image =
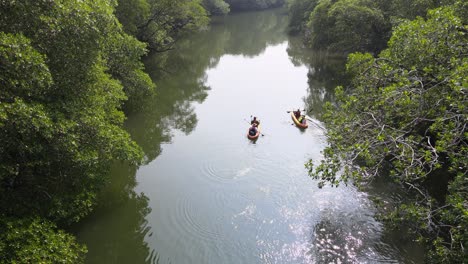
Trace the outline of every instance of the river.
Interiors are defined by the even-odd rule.
[[[356,263],[421,263],[420,250],[410,241],[400,238],[398,234],[386,232],[383,227],[374,217],[375,210],[367,194],[349,186],[317,188],[317,183],[308,176],[304,164],[309,159],[319,160],[326,143],[320,117],[324,102],[332,100],[333,87],[343,81],[344,60],[305,50],[299,41],[286,35],[287,17],[283,9],[245,13],[215,18],[209,29],[189,38],[179,41],[176,49],[166,53],[149,56],[146,61],[148,72],[158,85],[156,98],[150,98],[127,119],[126,128],[145,152],[145,163],[138,168],[116,163],[112,170],[108,186],[100,196],[100,204],[96,211],[74,229],[80,241],[88,245],[87,263]],[[288,111],[298,107],[307,109],[314,122],[310,122],[308,130],[301,130],[294,126]],[[256,142],[246,139],[249,119],[253,115],[260,119],[262,136]]]

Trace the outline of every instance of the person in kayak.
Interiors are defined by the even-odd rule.
[[[297,111],[293,111],[294,115],[296,118],[297,119],[299,120],[300,116],[301,118],[301,113],[300,109],[297,109]]]
[[[305,116],[304,115],[300,115],[298,119],[297,117],[298,122],[302,124],[305,124]]]
[[[252,123],[252,125],[249,130],[249,134],[250,136],[254,136],[256,135],[258,131],[257,127],[257,123]]]
[[[260,122],[257,120],[257,117],[253,117],[253,119],[251,121],[251,125],[252,125],[256,124],[254,125],[258,126]]]

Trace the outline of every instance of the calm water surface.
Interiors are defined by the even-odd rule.
[[[310,158],[320,160],[320,152],[326,144],[320,122],[316,119],[307,130],[300,130],[293,125],[288,111],[298,107],[310,109],[309,115],[319,119],[323,103],[331,99],[332,87],[341,81],[343,61],[304,51],[300,41],[288,38],[285,32],[287,18],[282,9],[271,11],[239,14],[215,19],[213,26],[205,32],[180,42],[177,50],[171,53],[154,55],[148,58],[147,67],[158,86],[158,97],[142,104],[141,109],[130,116],[127,125],[128,130],[145,151],[146,163],[138,169],[117,163],[110,176],[110,185],[101,196],[101,205],[95,213],[76,228],[79,239],[89,246],[88,263],[417,263],[418,255],[394,235],[385,233],[381,224],[374,219],[374,210],[368,196],[352,187],[326,188],[318,189],[315,182],[308,177],[303,164]],[[245,138],[251,114],[261,119],[263,135],[255,143]],[[159,70],[166,62],[165,71]]]

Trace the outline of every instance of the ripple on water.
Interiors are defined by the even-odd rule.
[[[231,160],[221,156],[211,157],[213,158],[203,160],[199,168],[200,174],[201,179],[209,184],[225,184],[251,176],[254,169],[253,165],[246,162],[227,162],[226,160]]]
[[[172,210],[173,213],[169,216],[169,220],[171,221],[170,226],[179,233],[179,237],[190,238],[196,241],[202,241],[207,242],[213,240],[222,241],[225,239],[222,235],[221,229],[217,221],[209,220],[205,218],[209,217],[201,211],[196,209],[201,207],[194,203],[200,201],[191,197],[181,195],[176,202],[175,210]]]
[[[213,212],[228,212],[230,213],[235,212],[238,206],[238,203],[246,202],[250,200],[246,193],[240,192],[236,192],[229,190],[218,188],[220,189],[209,190],[211,191],[210,198],[213,204]]]

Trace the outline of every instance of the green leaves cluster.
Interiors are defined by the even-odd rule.
[[[291,33],[296,33],[301,32],[309,46],[315,49],[326,50],[348,54],[352,52],[371,52],[376,54],[387,46],[386,44],[390,37],[392,27],[400,23],[405,19],[413,19],[419,16],[425,17],[427,10],[446,4],[454,2],[450,0],[444,1],[434,1],[430,0],[412,1],[401,0],[393,1],[347,0],[288,0],[288,7],[290,19],[289,25]]]
[[[136,37],[140,40],[148,44],[149,49],[158,52],[165,51],[172,48],[175,41],[185,33],[205,27],[209,21],[207,11],[203,8],[201,0],[119,0],[116,9],[116,14],[119,20],[122,24],[126,32]]]
[[[462,17],[461,6],[467,6],[460,1],[451,6],[430,10],[427,20],[420,17],[410,22],[403,23],[395,29],[386,49],[376,58],[369,54],[354,53],[349,56],[347,69],[354,76],[350,89],[337,88],[337,104],[328,104],[328,110],[324,118],[327,126],[330,145],[324,152],[324,160],[319,164],[308,163],[309,173],[322,186],[328,182],[333,185],[351,180],[357,184],[367,183],[378,177],[387,177],[398,183],[411,195],[410,199],[400,202],[388,219],[396,224],[406,224],[431,247],[430,260],[437,263],[461,263],[465,260],[468,243],[468,196],[467,166],[468,146],[467,136],[468,104],[468,59],[466,55],[468,39],[468,26]]]
[[[107,72],[115,67],[105,59],[113,53],[108,52],[109,41],[122,38],[122,33],[114,16],[112,6],[106,1],[83,1],[79,3],[63,1],[59,4],[51,1],[8,1],[2,3],[1,27],[6,33],[0,33],[0,59],[2,69],[0,99],[0,117],[1,141],[6,143],[0,147],[0,178],[3,197],[0,202],[1,210],[9,215],[35,214],[61,221],[76,221],[91,210],[95,190],[102,181],[102,174],[111,160],[116,159],[139,161],[140,157],[139,149],[126,132],[120,128],[125,116],[119,109],[125,97],[121,83]]]
[[[306,32],[307,24],[310,14],[314,10],[317,5],[319,1],[317,0],[288,0],[287,3],[288,13],[289,19],[288,28],[289,32],[293,34],[297,34]]]
[[[77,243],[74,237],[57,229],[55,225],[48,221],[35,218],[28,218],[23,220],[1,219],[0,224],[0,263],[83,263],[86,251],[85,247]]]
[[[310,31],[310,35],[308,41],[311,46],[320,49],[326,49],[348,53],[354,51],[376,51],[382,49],[386,40],[382,35],[389,31],[389,26],[385,20],[381,10],[377,7],[373,1],[361,0],[342,0],[338,1],[320,1],[317,6],[310,15],[307,26]]]
[[[203,0],[202,3],[203,7],[212,15],[224,15],[230,12],[230,8],[229,4],[222,0]]]
[[[134,99],[152,92],[154,85],[144,70],[140,59],[146,52],[144,44],[124,33],[114,14],[113,1],[101,0],[70,1],[38,0],[12,1],[0,1],[0,100],[0,192],[0,222],[4,225],[0,237],[1,250],[8,253],[4,262],[14,261],[19,258],[27,262],[55,262],[54,258],[70,263],[81,262],[84,250],[68,236],[57,230],[54,223],[64,226],[79,220],[91,212],[96,201],[96,194],[106,180],[105,176],[111,163],[118,159],[138,165],[142,158],[141,150],[122,127],[125,116],[120,108],[127,97]],[[54,244],[45,244],[46,239]],[[46,252],[51,251],[49,260]]]

